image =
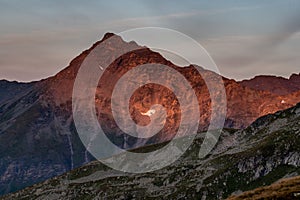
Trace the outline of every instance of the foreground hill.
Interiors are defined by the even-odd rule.
[[[272,185],[258,188],[254,190],[245,192],[239,195],[229,197],[228,200],[248,200],[269,199],[287,199],[285,200],[291,199],[289,200],[295,199],[299,199],[300,197],[300,176],[296,176],[298,177],[287,178],[274,183]]]
[[[300,103],[294,107],[268,115],[261,117],[244,130],[239,131],[231,130],[224,130],[218,144],[209,156],[203,159],[199,159],[198,155],[203,136],[199,134],[190,148],[178,161],[163,169],[154,172],[142,174],[131,174],[119,172],[111,169],[96,161],[62,175],[4,197],[1,199],[133,199],[159,199],[164,198],[175,199],[179,199],[184,197],[190,199],[222,199],[226,198],[232,194],[236,194],[262,186],[269,185],[285,177],[295,176],[300,174]],[[148,151],[155,148],[160,145],[153,145],[135,150],[137,152]]]

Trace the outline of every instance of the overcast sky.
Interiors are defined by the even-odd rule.
[[[170,28],[181,32],[198,41],[210,54],[218,66],[220,71],[224,76],[239,80],[253,77],[258,74],[273,74],[286,77],[293,73],[299,73],[300,65],[300,1],[294,0],[253,0],[201,1],[197,0],[191,1],[133,0],[129,1],[98,1],[38,0],[0,0],[0,70],[1,68],[0,79],[27,81],[37,80],[51,76],[67,66],[72,59],[102,37],[105,32],[112,32],[117,33],[132,28],[147,26],[154,26]]]

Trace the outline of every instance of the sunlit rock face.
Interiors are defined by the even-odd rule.
[[[279,77],[273,76],[269,76],[263,75],[257,76],[249,80],[244,80],[240,82],[241,85],[257,90],[267,91],[276,94],[281,95],[285,95],[290,94],[296,92],[300,90],[300,73],[298,74],[293,74],[288,78]]]

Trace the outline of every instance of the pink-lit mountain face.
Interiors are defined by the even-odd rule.
[[[293,74],[287,79],[282,77],[270,76],[257,76],[249,80],[244,80],[240,82],[241,85],[257,90],[268,91],[275,94],[281,95],[285,95],[290,94],[296,92],[300,90],[300,73],[298,74]]]
[[[73,121],[72,108],[72,97],[73,85],[79,68],[83,61],[89,53],[97,45],[113,35],[108,32],[104,38],[82,53],[70,62],[69,66],[54,76],[44,80],[26,85],[20,84],[21,90],[6,97],[5,87],[19,87],[15,83],[3,82],[0,88],[0,141],[1,145],[0,154],[1,158],[0,167],[0,194],[10,192],[57,175],[88,162],[93,158],[83,146],[79,138]],[[119,37],[117,41],[110,46],[106,46],[105,50],[107,57],[112,63],[105,72],[105,76],[99,82],[95,96],[95,103],[100,123],[110,139],[121,148],[130,148],[143,145],[162,142],[171,139],[174,135],[180,122],[180,107],[174,94],[166,88],[155,84],[146,85],[138,89],[132,96],[129,103],[131,117],[138,124],[148,123],[149,118],[140,114],[147,112],[152,104],[161,104],[166,108],[167,112],[166,124],[161,132],[147,140],[140,141],[136,138],[130,137],[119,129],[113,119],[110,107],[113,87],[120,77],[128,71],[140,65],[148,63],[156,63],[166,65],[180,72],[189,82],[195,91],[201,110],[199,131],[207,130],[211,113],[211,106],[210,95],[203,79],[196,70],[196,66],[178,67],[167,60],[158,53],[145,48],[127,53],[118,58],[111,57],[112,52],[119,48],[130,48],[138,45],[134,42],[125,42]],[[292,91],[290,84],[284,84],[285,90],[291,92],[278,93],[259,88],[252,87],[223,77],[227,98],[227,116],[224,127],[238,129],[246,127],[256,119],[261,116],[291,107],[300,101],[300,90]],[[202,75],[209,77],[215,73],[201,68]],[[292,76],[288,81],[294,82]],[[136,81],[140,77],[133,77]],[[123,89],[126,90],[126,84]],[[195,117],[190,115],[191,119]],[[187,109],[195,109],[191,107]]]
[[[247,126],[256,119],[261,116],[291,107],[300,101],[299,88],[299,75],[292,75],[290,79],[286,79],[269,76],[262,76],[258,78],[266,87],[255,87],[247,81],[237,82],[223,77],[228,102],[227,119],[224,127],[237,128],[242,128]],[[110,58],[113,61],[107,70],[104,77],[100,81],[95,97],[95,102],[98,110],[103,110],[103,114],[112,115],[109,111],[112,90],[116,82],[127,72],[137,66],[149,63],[156,63],[166,65],[180,72],[190,83],[196,92],[201,110],[201,119],[200,130],[206,130],[210,116],[210,98],[208,90],[204,81],[197,71],[194,66],[180,67],[176,66],[156,52],[154,52],[147,48],[141,49],[127,53],[116,59]],[[86,56],[99,42],[94,44],[92,48],[84,52],[72,61],[69,66],[54,77],[45,80],[48,89],[46,93],[48,98],[55,102],[56,105],[63,104],[71,100],[73,85],[78,68]],[[171,95],[171,91],[155,86],[147,86],[143,87],[132,96],[130,105],[132,117],[135,121],[143,116],[139,114],[146,111],[149,107],[155,103],[161,103],[169,110],[174,108],[169,107],[176,99]],[[121,38],[112,46],[108,46],[106,54],[108,58],[116,48],[131,48],[138,45],[134,42],[126,43]],[[282,79],[287,83],[281,85],[283,92],[277,92],[267,87],[269,85],[276,87],[272,80]],[[207,70],[201,69],[203,75],[209,77],[213,72]],[[106,34],[102,40],[103,41],[114,34]],[[175,105],[173,112],[174,114],[178,112]],[[131,77],[134,79],[139,79],[139,77]],[[150,101],[149,96],[153,97]],[[177,80],[169,80],[175,82]],[[126,90],[126,85],[123,89]]]

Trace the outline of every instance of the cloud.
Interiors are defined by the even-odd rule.
[[[234,7],[219,9],[206,9],[194,10],[190,10],[186,12],[179,12],[167,14],[159,15],[155,15],[140,17],[133,17],[115,20],[108,22],[112,26],[116,26],[132,24],[133,22],[133,25],[141,25],[147,23],[151,23],[153,24],[158,23],[169,22],[174,20],[187,18],[196,17],[207,16],[221,14],[227,13],[235,11],[243,11],[247,10],[256,9],[260,7],[258,6],[253,6],[249,7]]]

